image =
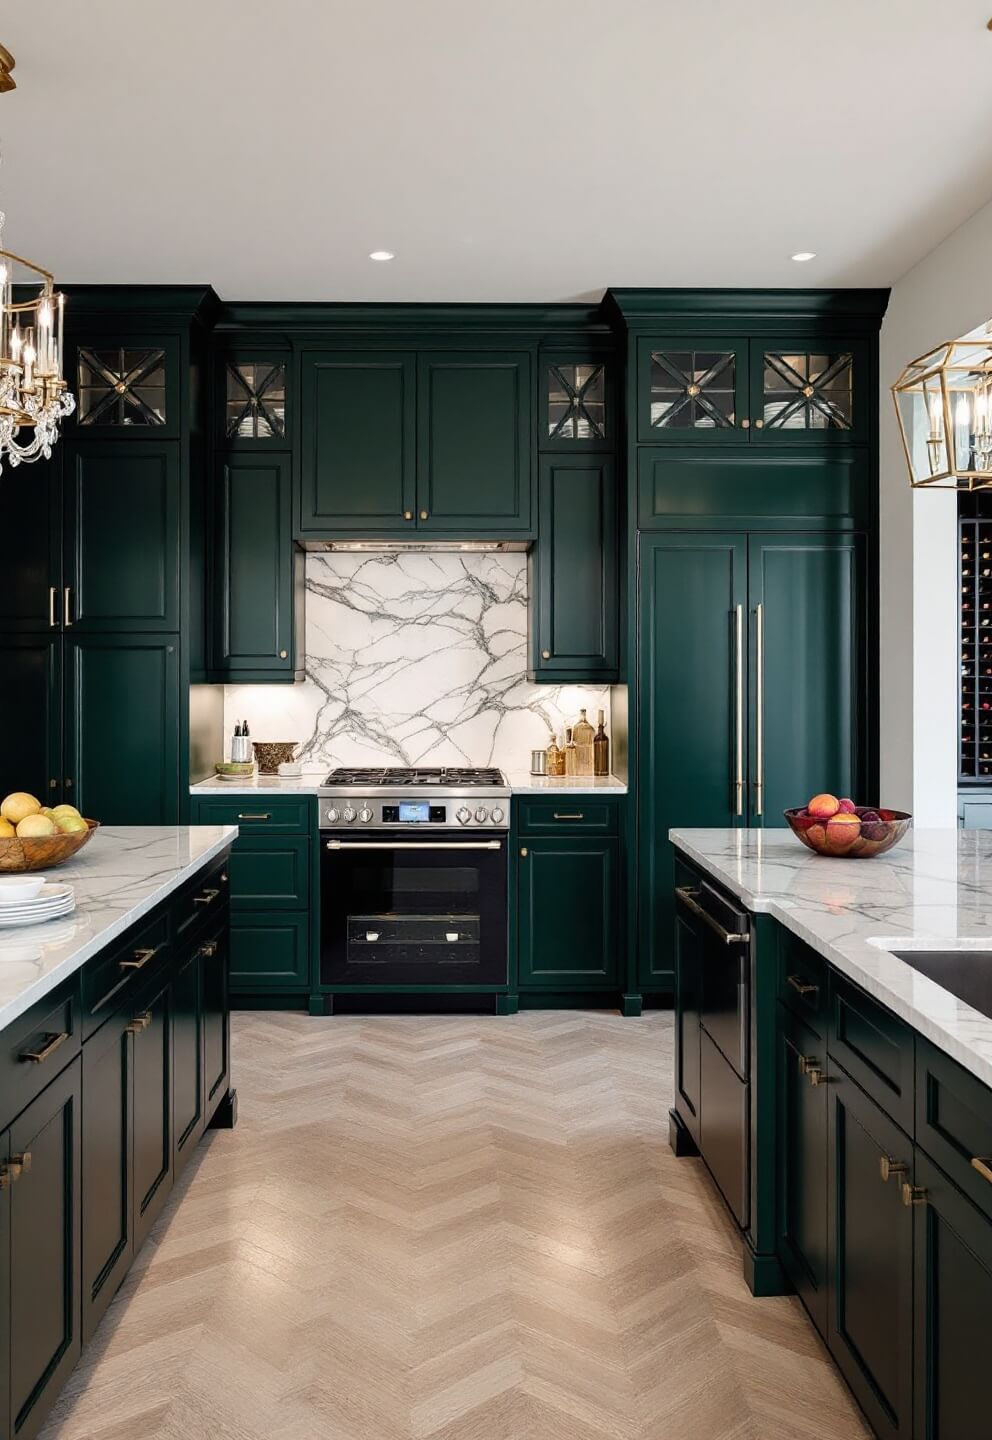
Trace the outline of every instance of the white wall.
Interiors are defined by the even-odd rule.
[[[925,492],[911,489],[889,388],[907,362],[943,340],[953,339],[992,319],[992,204],[985,206],[895,284],[882,328],[880,344],[880,575],[881,597],[880,671],[881,751],[880,799],[883,803],[911,810],[919,826],[956,825],[957,765],[957,693],[958,681],[956,497],[953,492]]]

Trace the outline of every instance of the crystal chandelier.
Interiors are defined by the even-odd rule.
[[[63,331],[64,295],[55,293],[53,275],[38,265],[3,248],[4,215],[0,211],[0,472],[6,457],[11,467],[40,458],[50,458],[62,420],[73,412],[76,403],[63,377]],[[0,93],[15,87],[9,72],[15,63],[6,50],[0,46]]]

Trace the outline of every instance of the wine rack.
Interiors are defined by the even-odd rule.
[[[992,783],[992,518],[978,517],[959,518],[960,639],[959,772],[961,780]]]

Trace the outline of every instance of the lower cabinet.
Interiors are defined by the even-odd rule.
[[[609,837],[585,838],[567,834],[559,838],[524,838],[518,847],[518,971],[520,988],[541,987],[563,989],[615,988],[618,984],[620,949],[618,926],[618,839]]]
[[[779,1005],[777,1082],[779,1142],[777,1214],[778,1257],[821,1336],[826,1337],[828,1325],[827,1100],[830,1087],[825,1080],[825,1059],[822,1039],[806,1022]]]
[[[112,1017],[87,1044],[83,1052],[83,1094],[82,1107],[83,1147],[82,1192],[85,1198],[82,1235],[82,1329],[84,1341],[88,1341],[129,1268],[135,1252],[133,1215],[134,1177],[132,1133],[133,1112],[132,1019],[129,1009]]]

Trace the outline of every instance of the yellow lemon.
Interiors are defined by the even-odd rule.
[[[14,836],[16,832],[14,825],[5,819],[0,818],[0,838],[9,838]]]
[[[50,812],[53,817],[57,820],[65,816],[79,817],[80,813],[78,809],[70,804],[63,803],[55,807]]]
[[[37,813],[33,813],[24,817],[16,826],[16,833],[19,838],[36,838],[48,836],[56,833],[57,828],[54,821]]]
[[[78,815],[56,815],[53,820],[60,832],[73,833],[88,829],[86,820]]]
[[[40,801],[30,794],[25,792],[13,792],[5,797],[0,806],[0,816],[7,820],[15,825],[26,817],[38,813],[41,808]]]

